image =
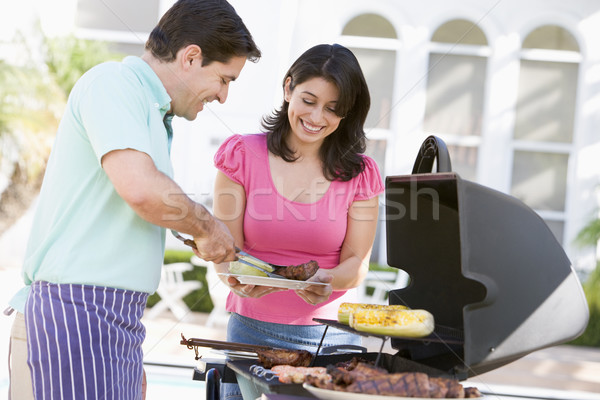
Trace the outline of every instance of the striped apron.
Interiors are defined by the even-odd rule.
[[[100,399],[137,400],[142,398],[143,355],[142,344],[145,337],[145,329],[140,320],[144,311],[148,294],[126,290],[86,285],[58,284],[37,281],[32,284],[25,311],[28,345],[28,363],[31,369],[34,394],[36,399],[60,400],[75,399]]]

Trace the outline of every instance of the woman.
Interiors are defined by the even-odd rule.
[[[254,256],[275,265],[298,265],[315,259],[321,268],[309,281],[323,283],[296,290],[241,284],[231,276],[224,280],[231,290],[227,302],[227,309],[232,312],[228,327],[228,341],[316,351],[325,328],[312,318],[336,319],[339,303],[356,300],[356,288],[365,277],[376,230],[378,211],[378,195],[384,190],[377,164],[363,153],[367,144],[363,127],[370,105],[368,88],[357,60],[350,50],[340,45],[316,45],[300,56],[289,69],[283,81],[284,99],[281,108],[262,120],[266,133],[250,135],[235,135],[227,139],[215,156],[215,164],[219,170],[216,180],[214,212],[229,228],[238,246]],[[360,344],[360,336],[329,328],[323,345]],[[217,272],[228,272],[228,263],[217,265]]]

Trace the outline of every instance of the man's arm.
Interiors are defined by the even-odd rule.
[[[173,229],[193,236],[197,246],[196,254],[204,260],[213,261],[217,263],[236,260],[233,238],[226,226],[221,222],[212,216],[206,208],[190,199],[173,180],[158,170],[150,156],[142,152],[131,149],[111,151],[102,157],[102,166],[118,193],[140,217],[149,222],[169,229]]]

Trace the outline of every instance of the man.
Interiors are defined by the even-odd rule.
[[[11,336],[12,356],[11,392],[14,399],[31,398],[29,386],[37,399],[142,399],[143,366],[141,345],[146,332],[140,321],[148,295],[156,290],[159,282],[165,243],[165,228],[177,230],[194,238],[196,255],[208,261],[221,262],[236,259],[234,241],[227,228],[201,205],[191,200],[172,179],[172,170],[169,154],[172,133],[170,121],[174,114],[192,121],[208,102],[226,100],[229,84],[237,78],[247,60],[257,61],[261,55],[245,25],[232,7],[225,0],[179,0],[165,14],[150,35],[143,57],[128,57],[119,63],[105,63],[91,69],[78,82],[71,93],[48,164],[22,270],[26,287],[12,298],[11,306],[18,311]]]

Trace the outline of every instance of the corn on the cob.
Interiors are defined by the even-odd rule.
[[[349,323],[351,327],[359,331],[389,336],[418,337],[423,337],[432,333],[434,329],[434,319],[432,314],[425,310],[410,310],[388,311],[369,310],[359,311],[351,314]]]
[[[348,325],[349,323],[350,314],[351,314],[360,310],[382,310],[380,311],[389,310],[393,311],[400,310],[407,310],[408,307],[401,305],[380,305],[376,304],[356,303],[350,303],[346,302],[341,304],[338,309],[338,322]]]
[[[243,275],[247,275],[262,276],[266,278],[267,274],[257,269],[245,264],[238,261],[234,261],[229,263],[229,272],[233,274]]]

